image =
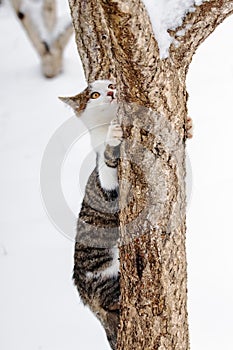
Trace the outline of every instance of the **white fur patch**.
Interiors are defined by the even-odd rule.
[[[86,275],[87,278],[98,277],[100,277],[104,279],[107,278],[115,277],[118,275],[120,267],[119,258],[119,252],[118,247],[115,247],[111,249],[111,251],[113,259],[110,266],[105,269],[105,270],[98,272],[87,272]]]
[[[118,105],[117,107],[116,90],[112,90],[107,87],[113,82],[106,80],[97,80],[91,84],[91,92],[97,92],[101,95],[95,99],[90,98],[87,104],[86,108],[81,115],[81,119],[86,126],[90,132],[93,128],[95,129],[101,127],[105,124],[109,124],[116,116]],[[109,91],[113,92],[114,99],[108,95]]]
[[[112,262],[110,266],[100,273],[103,278],[114,277],[118,275],[119,270],[120,266],[119,261],[119,254],[118,247],[115,247],[111,249],[113,257],[113,258]]]
[[[98,170],[101,187],[106,190],[113,190],[117,188],[119,184],[118,183],[118,173],[117,168],[112,168],[107,166],[104,162],[100,160],[99,162],[99,166]]]

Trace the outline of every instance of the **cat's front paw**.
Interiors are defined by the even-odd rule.
[[[123,137],[123,132],[120,124],[119,124],[115,122],[109,125],[108,131],[106,139],[106,143],[111,146],[115,147],[119,145],[120,145],[121,142]]]
[[[192,138],[193,136],[193,123],[191,118],[189,117],[187,117],[186,120],[185,127],[186,133],[186,137],[188,138]]]

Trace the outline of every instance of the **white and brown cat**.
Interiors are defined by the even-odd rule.
[[[92,146],[96,153],[96,166],[88,180],[82,205],[77,224],[77,231],[74,258],[74,270],[73,277],[82,301],[93,311],[104,327],[112,349],[116,349],[118,323],[119,323],[119,300],[120,296],[119,277],[119,262],[117,242],[119,237],[118,228],[118,189],[117,168],[119,153],[119,147],[122,137],[122,130],[119,124],[115,121],[117,110],[116,89],[115,84],[107,80],[98,80],[89,85],[83,92],[73,97],[61,98],[61,100],[71,106],[77,115],[89,130]]]

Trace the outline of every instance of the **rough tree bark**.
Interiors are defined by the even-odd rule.
[[[119,118],[124,128],[125,140],[121,148],[121,161],[119,173],[120,180],[121,234],[120,251],[121,273],[121,318],[118,335],[118,349],[130,350],[134,349],[185,350],[189,349],[189,340],[187,314],[187,282],[185,240],[185,200],[185,122],[187,115],[187,107],[186,74],[193,55],[198,47],[205,39],[233,10],[233,1],[225,0],[216,0],[205,2],[196,8],[195,12],[188,13],[180,27],[170,33],[179,43],[170,47],[170,56],[166,59],[160,59],[159,52],[148,15],[141,0],[69,0],[75,31],[78,50],[82,60],[86,77],[89,82],[96,79],[116,78],[119,94]],[[176,36],[176,31],[186,28],[184,36]]]
[[[63,58],[63,54],[65,47],[69,40],[73,32],[73,27],[71,22],[67,22],[62,30],[57,30],[57,26],[58,22],[56,14],[56,0],[43,0],[41,8],[40,6],[40,2],[35,3],[33,10],[25,6],[24,0],[11,0],[12,5],[28,36],[40,57],[41,61],[41,67],[42,73],[45,77],[50,78],[54,77],[60,73],[62,69]]]

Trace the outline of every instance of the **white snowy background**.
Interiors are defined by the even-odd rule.
[[[40,75],[39,58],[5,0],[0,7],[0,156],[0,284],[0,350],[109,350],[104,332],[98,322],[81,303],[71,280],[72,272],[73,242],[62,235],[52,224],[46,214],[41,199],[39,179],[41,160],[47,144],[56,129],[71,117],[71,111],[63,106],[56,96],[74,94],[85,88],[85,82],[73,37],[65,52],[64,73],[53,80],[47,80]],[[188,76],[187,86],[189,94],[189,114],[193,119],[195,127],[193,140],[187,142],[187,153],[192,165],[189,171],[193,178],[191,199],[188,204],[187,223],[188,287],[188,302],[191,345],[192,350],[232,350],[233,308],[233,232],[231,219],[233,215],[233,173],[232,158],[233,140],[232,136],[233,124],[233,41],[233,17],[227,19],[202,45],[193,59]],[[75,145],[68,154],[62,170],[62,186],[69,205],[74,210],[80,205],[81,197],[77,183],[80,163],[77,154],[90,151],[88,141],[85,137],[86,142]]]

